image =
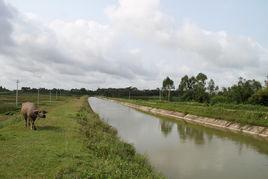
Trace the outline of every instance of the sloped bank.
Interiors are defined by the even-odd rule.
[[[203,125],[203,126],[207,126],[215,128],[225,129],[230,130],[236,132],[241,132],[243,133],[262,137],[268,140],[268,127],[257,126],[251,125],[245,125],[238,123],[227,121],[220,119],[196,116],[197,115],[186,114],[179,112],[172,111],[144,106],[134,104],[121,101],[113,100],[111,100],[124,105],[141,111],[163,116],[167,117],[171,117],[176,119],[178,120],[182,120],[186,122]]]
[[[78,122],[81,126],[80,131],[86,139],[83,141],[86,146],[89,157],[87,157],[84,168],[80,175],[80,176],[72,178],[164,178],[164,176],[155,170],[150,164],[146,157],[136,152],[136,151],[133,145],[126,143],[119,138],[117,134],[117,130],[101,119],[92,109],[89,102],[90,99],[85,100],[82,106],[77,114]],[[82,162],[78,165],[82,166]],[[64,174],[62,178],[65,178]],[[67,174],[67,178],[69,177]]]

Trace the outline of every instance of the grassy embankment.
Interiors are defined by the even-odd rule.
[[[41,106],[45,108],[49,111],[47,119],[36,121],[37,131],[32,131],[24,127],[24,122],[18,114],[8,117],[8,119],[0,121],[0,178],[7,178],[28,177],[39,178],[44,177],[51,178],[55,177],[60,178],[71,177],[69,178],[82,177],[107,178],[108,176],[114,178],[123,178],[136,177],[140,178],[149,177],[161,177],[153,171],[151,167],[143,156],[136,153],[134,148],[130,145],[120,141],[116,134],[116,130],[111,127],[99,119],[98,115],[92,112],[84,98],[79,99],[69,97],[63,98],[59,101],[55,101],[52,104],[44,102]]]
[[[139,105],[147,106],[157,108],[169,110],[174,111],[181,112],[185,114],[191,114],[201,116],[214,118],[221,119],[229,121],[236,122],[243,124],[248,124],[260,126],[264,126],[268,127],[268,107],[255,105],[243,105],[223,104],[209,105],[200,103],[192,102],[172,102],[153,100],[137,100],[119,99],[115,99]]]

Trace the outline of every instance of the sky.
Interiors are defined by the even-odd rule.
[[[240,76],[249,79],[256,79],[263,82],[268,73],[268,36],[264,33],[268,32],[268,1],[264,0],[204,0],[200,1],[192,0],[80,0],[73,1],[69,0],[0,0],[0,63],[1,67],[0,74],[0,85],[12,89],[16,87],[16,79],[20,80],[20,86],[55,88],[63,88],[67,89],[84,87],[90,89],[113,87],[122,87],[133,86],[143,89],[160,87],[163,79],[167,76],[172,77],[177,88],[181,77],[185,75],[196,75],[200,72],[205,73],[209,78],[213,78],[218,86],[228,86],[236,82]]]

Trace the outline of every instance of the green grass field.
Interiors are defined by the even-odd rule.
[[[16,99],[15,93],[5,94],[1,94],[0,92],[0,114],[11,111],[15,111],[17,110],[15,101]],[[19,108],[21,104],[21,103],[29,101],[36,103],[37,103],[37,94],[19,94],[18,101]],[[47,105],[50,101],[50,96],[48,95],[40,95],[39,102],[40,100],[40,105]],[[58,96],[56,100],[56,98],[54,95],[51,99],[52,102],[61,101],[67,97]]]
[[[136,153],[134,147],[121,141],[116,134],[116,130],[112,128],[101,120],[90,108],[86,102],[86,98],[62,97],[61,99],[50,104],[44,100],[41,104],[42,107],[49,111],[47,119],[41,119],[36,121],[37,131],[32,131],[24,127],[24,122],[19,114],[15,113],[15,115],[9,116],[4,120],[0,121],[0,178],[15,178],[19,177],[38,178],[86,178],[90,177],[97,178],[131,178],[135,177],[140,178],[158,178],[162,176],[154,172],[150,165],[144,157]]]
[[[115,99],[119,100],[140,105],[169,110],[173,111],[182,112],[186,114],[191,114],[200,116],[209,117],[226,120],[236,122],[243,124],[248,124],[268,127],[268,107],[256,105],[244,105],[226,104],[206,105],[208,104],[193,102],[171,102],[155,100],[140,100],[130,99],[132,100],[124,99]]]

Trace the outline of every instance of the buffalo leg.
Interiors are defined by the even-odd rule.
[[[36,130],[36,125],[35,127],[34,121],[31,121],[31,128],[32,130]]]
[[[30,120],[31,119],[27,118],[27,126],[30,127],[31,125]]]
[[[28,122],[27,115],[23,115],[25,122],[25,126],[27,129],[28,125]]]

